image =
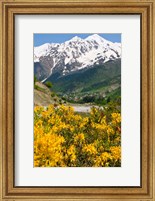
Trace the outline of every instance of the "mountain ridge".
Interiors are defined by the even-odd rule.
[[[121,43],[114,43],[105,39],[97,34],[93,34],[84,39],[77,36],[74,37],[70,40],[66,41],[63,43],[47,43],[42,45],[38,47],[34,47],[34,70],[35,74],[40,81],[45,81],[53,74],[58,73],[62,76],[78,71],[85,68],[91,68],[94,66],[101,65],[109,61],[121,58]]]

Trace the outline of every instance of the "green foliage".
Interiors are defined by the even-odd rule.
[[[45,92],[45,89],[42,88],[35,84],[34,86],[34,90],[35,89],[39,91]]]
[[[56,95],[53,91],[51,94],[51,97],[55,97]]]
[[[66,100],[68,101],[66,102],[75,103],[81,104],[88,103],[92,103],[96,105],[102,105],[100,106],[106,105],[110,102],[114,102],[118,100],[119,98],[120,100],[121,94],[121,89],[120,87],[110,92],[106,92],[105,94],[105,92],[85,93],[79,93],[65,94],[65,95],[61,97],[61,99]]]
[[[45,84],[48,88],[52,88],[52,83],[49,81],[48,80]]]

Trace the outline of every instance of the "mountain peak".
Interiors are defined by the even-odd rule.
[[[101,43],[105,42],[104,43],[106,42],[107,43],[111,42],[107,40],[100,36],[100,35],[97,34],[93,34],[89,36],[84,40],[90,40],[88,41],[93,40],[99,43],[103,42]]]
[[[83,40],[80,38],[81,37],[75,36],[69,41],[74,41]]]
[[[94,39],[92,40],[99,39],[104,39],[99,35],[97,34],[93,34],[89,36],[85,39],[87,40],[91,40]]]

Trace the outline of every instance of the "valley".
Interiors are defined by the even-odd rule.
[[[76,72],[65,76],[57,77],[54,75],[47,79],[47,81],[51,81],[53,84],[53,89],[62,99],[72,103],[89,103],[104,104],[108,101],[116,99],[116,98],[121,96],[121,60],[119,59],[115,61],[110,61],[102,65],[87,69]]]

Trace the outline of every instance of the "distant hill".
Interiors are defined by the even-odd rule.
[[[105,91],[109,89],[111,90],[114,89],[119,88],[121,84],[121,61],[122,60],[118,59],[114,61],[110,61],[102,65],[98,65],[88,69],[81,70],[75,73],[70,74],[65,76],[61,76],[57,73],[50,76],[47,80],[47,81],[51,81],[53,84],[53,88],[56,92],[69,93],[80,93],[100,91]]]

